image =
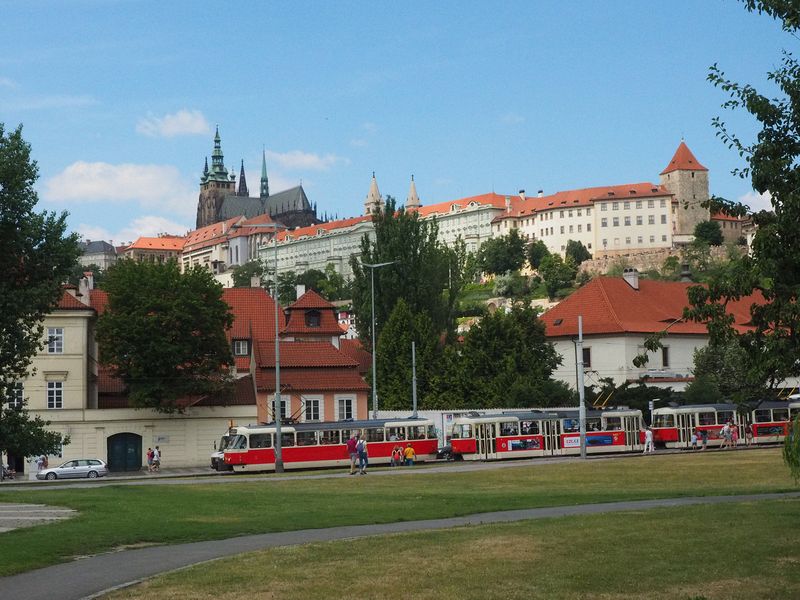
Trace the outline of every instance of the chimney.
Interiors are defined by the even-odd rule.
[[[544,197],[543,196],[543,190],[539,189],[537,195],[540,198]]]
[[[525,199],[525,191],[524,189],[520,189],[518,193],[521,200],[524,201]]]
[[[261,287],[261,278],[257,275],[255,275],[251,277],[250,282],[250,287],[252,288],[256,288]]]
[[[306,290],[305,285],[301,284],[297,284],[296,287],[296,294],[298,299],[303,295],[305,294]]]
[[[637,268],[625,268],[623,271],[623,277],[626,282],[635,290],[639,290],[639,274]]]
[[[222,221],[221,226],[222,229],[221,230],[222,235],[225,235],[226,231],[226,222],[224,221]]]
[[[688,263],[683,263],[681,266],[680,281],[687,283],[692,282],[692,276],[689,265]]]
[[[510,196],[505,196],[505,203],[506,213],[510,213],[511,211],[511,200]]]
[[[84,276],[87,280],[88,290],[93,290],[94,289],[94,285],[93,272],[91,271],[86,271],[85,273],[84,271]]]

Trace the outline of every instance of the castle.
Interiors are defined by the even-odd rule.
[[[218,127],[214,139],[214,147],[210,170],[207,157],[200,183],[200,191],[198,200],[196,224],[197,229],[238,216],[243,216],[249,219],[266,213],[273,220],[289,228],[303,227],[324,222],[317,217],[316,206],[311,205],[301,185],[270,195],[265,153],[262,153],[262,168],[259,197],[250,197],[242,160],[239,181],[237,190],[235,173],[225,167],[219,131]]]

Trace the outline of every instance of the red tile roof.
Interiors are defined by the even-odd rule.
[[[280,231],[278,234],[278,241],[286,241],[289,237],[292,241],[303,237],[329,233],[338,229],[344,229],[362,223],[372,221],[372,215],[366,215],[364,216],[354,217],[340,220],[332,221],[295,229],[288,231]]]
[[[125,392],[125,385],[122,380],[114,375],[109,367],[105,365],[99,364],[98,366],[97,385],[99,394],[121,394]]]
[[[309,290],[294,303],[288,307],[287,312],[289,313],[287,325],[281,332],[285,335],[308,335],[321,337],[338,336],[342,335],[343,331],[338,322],[334,306],[313,290]],[[309,326],[306,321],[306,316],[309,311],[318,311],[320,319],[318,326]]]
[[[708,169],[699,163],[688,147],[682,140],[668,166],[660,173],[663,175],[678,170],[708,171]]]
[[[357,361],[359,365],[358,369],[361,374],[364,375],[371,369],[372,354],[365,350],[360,340],[356,339],[340,339],[340,351],[344,354]]]
[[[457,210],[462,210],[473,204],[480,206],[488,206],[503,209],[506,207],[506,197],[510,198],[512,204],[515,200],[520,201],[519,195],[502,195],[494,193],[488,193],[449,201],[441,202],[417,208],[412,207],[405,209],[409,212],[417,212],[422,217],[426,217],[435,214],[445,214],[450,212],[455,204]]]
[[[648,334],[662,331],[668,327],[671,334],[707,335],[707,329],[704,324],[691,321],[681,321],[684,307],[688,306],[687,288],[696,284],[691,283],[639,280],[639,290],[634,290],[623,278],[597,277],[542,315],[548,337],[577,336],[577,316],[583,315],[583,331],[585,335],[635,333]],[[755,302],[759,302],[759,295],[729,303],[728,310],[735,318],[735,329],[741,332],[750,329],[750,306]]]
[[[293,303],[289,306],[287,310],[306,309],[328,309],[335,310],[335,307],[318,293],[313,289],[307,291]]]
[[[336,369],[311,369],[281,368],[281,388],[290,391],[367,391],[371,389],[356,370]],[[256,373],[257,389],[272,392],[275,388],[275,378],[274,370],[267,370]]]
[[[716,212],[711,214],[710,219],[716,221],[729,221],[740,222],[747,220],[741,218],[729,215],[723,212]]]
[[[181,251],[184,245],[185,239],[183,236],[173,236],[152,237],[140,237],[132,244],[125,249],[128,250],[135,249],[152,250]]]
[[[330,342],[281,341],[280,346],[280,358],[281,370],[285,367],[345,367],[354,368],[358,366],[358,362],[337,349]],[[274,342],[263,341],[258,343],[257,348],[258,363],[259,367],[273,369],[275,363]]]
[[[56,309],[65,310],[94,310],[91,306],[86,305],[68,292],[64,290],[56,305]]]
[[[108,294],[103,290],[97,289],[93,289],[90,293],[90,304],[93,309],[100,315],[104,312],[108,304]]]
[[[183,253],[190,252],[221,243],[226,240],[233,225],[242,219],[242,217],[234,217],[225,221],[212,224],[188,233],[182,249]]]
[[[226,333],[228,340],[249,340],[257,347],[258,342],[274,341],[275,335],[275,304],[272,298],[264,288],[227,288],[223,290],[223,300],[229,305],[234,316],[233,326]],[[250,355],[234,357],[237,370],[244,371],[250,368]],[[285,324],[284,312],[279,310],[278,316],[279,322],[279,328],[283,328]]]
[[[274,223],[274,221],[268,214],[261,214],[249,219],[240,221],[236,227],[229,231],[228,237],[232,238],[260,233],[272,234],[273,230],[271,228],[255,227],[252,225],[260,225]]]

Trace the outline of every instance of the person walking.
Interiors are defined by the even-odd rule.
[[[730,427],[727,422],[720,431],[719,436],[718,436],[721,441],[719,450],[725,449],[729,445],[730,437]]]
[[[691,448],[693,451],[697,450],[698,446],[698,433],[696,429],[694,429],[691,438]]]
[[[416,454],[414,448],[409,442],[404,450],[405,466],[413,466],[416,458]]]
[[[42,456],[38,456],[36,460],[37,470],[38,471],[42,471],[44,467],[44,457]]]
[[[148,472],[152,472],[153,468],[153,449],[149,446],[146,453],[146,459]]]
[[[708,441],[708,431],[704,429],[700,431],[701,449],[702,450],[706,450]]]
[[[363,475],[367,473],[368,459],[367,442],[363,434],[357,442],[357,447],[359,463],[359,473]]]
[[[350,460],[350,475],[356,474],[356,468],[358,457],[357,442],[357,436],[355,432],[353,432],[350,437],[347,441],[346,446],[347,450]]]
[[[739,437],[739,432],[737,424],[732,424],[731,429],[731,444],[733,449],[737,449]]]
[[[745,428],[745,437],[746,447],[750,447],[753,441],[753,428],[751,423],[748,423]]]
[[[156,446],[153,451],[153,461],[152,470],[156,472],[160,471],[161,458],[161,454],[159,446]]]
[[[404,457],[402,448],[397,444],[393,449],[391,455],[391,463],[390,463],[392,467],[401,466],[403,463]]]
[[[654,453],[654,442],[652,429],[648,426],[645,432],[645,443],[644,447],[643,454],[648,453]]]

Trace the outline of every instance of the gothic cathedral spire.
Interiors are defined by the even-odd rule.
[[[249,192],[247,186],[244,167],[243,165],[243,161],[242,159],[241,164],[239,182],[239,186],[237,195],[241,197],[249,197]]]
[[[264,199],[269,197],[269,188],[267,172],[266,163],[265,152],[262,148],[262,168],[260,184],[260,197]]]

